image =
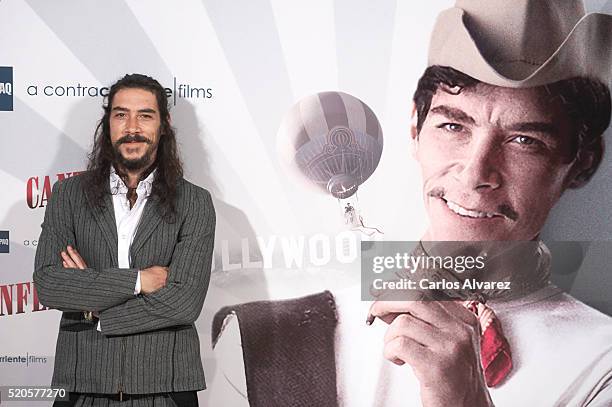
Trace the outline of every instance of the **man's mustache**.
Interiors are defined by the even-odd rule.
[[[125,143],[136,142],[143,142],[149,144],[153,144],[150,140],[139,134],[129,134],[119,139],[114,145],[118,146]]]
[[[518,220],[518,214],[508,203],[504,203],[497,206],[496,212],[514,221]],[[441,187],[434,187],[426,194],[429,196],[439,198],[443,198],[445,195],[445,190]]]

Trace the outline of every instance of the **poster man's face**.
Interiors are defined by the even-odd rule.
[[[439,89],[433,97],[429,112],[415,141],[416,157],[422,170],[424,194],[430,224],[425,240],[530,240],[538,235],[551,209],[571,180],[572,160],[571,140],[574,136],[571,124],[557,104],[552,103],[543,88],[513,89],[480,84],[454,95]]]
[[[155,159],[160,133],[161,120],[156,98],[152,92],[143,89],[133,88],[125,88],[117,92],[113,98],[110,119],[111,141],[119,164],[129,170],[138,170],[148,167]]]

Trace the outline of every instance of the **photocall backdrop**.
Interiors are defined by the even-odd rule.
[[[171,91],[171,112],[189,180],[211,191],[217,214],[217,225],[213,274],[203,311],[197,323],[209,391],[198,394],[203,405],[222,405],[223,395],[214,391],[216,382],[221,379],[211,347],[210,330],[213,314],[224,305],[271,298],[285,298],[359,284],[358,240],[344,225],[343,206],[329,194],[315,192],[287,174],[277,153],[277,133],[284,114],[302,97],[321,91],[342,91],[363,100],[378,116],[384,136],[384,148],[378,169],[359,189],[355,203],[369,226],[381,228],[385,240],[418,240],[426,226],[418,169],[410,154],[409,129],[411,96],[425,67],[429,35],[437,14],[455,2],[439,0],[429,2],[346,0],[327,1],[263,0],[226,1],[218,0],[84,2],[80,1],[1,0],[0,9],[0,356],[25,356],[26,362],[0,362],[0,385],[47,385],[51,379],[60,312],[39,305],[32,280],[35,249],[52,184],[83,170],[108,86],[128,72],[150,74]],[[542,236],[548,241],[573,240],[584,259],[581,272],[557,276],[558,283],[580,299],[610,314],[609,252],[604,249],[611,236],[612,162],[608,151],[597,174],[585,188],[567,192],[552,214]],[[587,0],[587,11],[612,12],[612,0]]]

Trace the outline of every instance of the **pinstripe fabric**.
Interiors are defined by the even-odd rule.
[[[133,269],[117,269],[117,233],[110,193],[102,209],[93,209],[87,206],[82,187],[83,175],[69,178],[55,184],[47,206],[35,258],[34,282],[42,304],[63,311],[58,337],[52,385],[66,387],[70,392],[91,393],[117,393],[120,389],[127,394],[161,393],[205,389],[205,383],[199,348],[199,339],[194,323],[201,311],[209,282],[214,239],[215,215],[210,193],[182,179],[178,188],[176,222],[170,223],[160,216],[157,200],[151,196],[145,207],[138,230],[130,249]],[[152,294],[133,296],[138,271],[153,265],[166,266],[170,269],[166,286]],[[84,270],[63,268],[59,253],[70,244],[77,249],[89,267]],[[96,330],[97,321],[89,322],[83,318],[82,310],[99,311],[102,333]]]

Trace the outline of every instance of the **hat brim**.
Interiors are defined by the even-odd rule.
[[[508,63],[519,62],[534,65],[534,70],[528,76],[511,78],[500,73],[484,55],[479,48],[477,40],[473,37],[465,23],[465,10],[456,7],[444,11],[439,15],[432,33],[429,50],[428,66],[436,65],[452,67],[483,82],[499,86],[517,88],[538,86],[574,77],[587,77],[598,80],[608,85],[612,77],[612,16],[598,13],[590,13],[581,18],[555,52],[540,64],[530,61],[507,61]]]

